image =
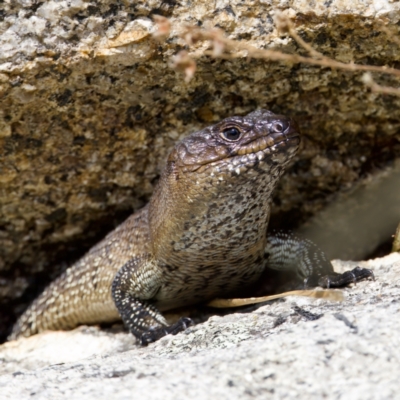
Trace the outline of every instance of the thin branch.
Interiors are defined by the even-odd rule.
[[[302,47],[313,57],[320,59],[324,58],[327,59],[323,54],[317,51],[300,37],[294,27],[289,18],[288,18],[283,14],[281,13],[276,15],[275,20],[276,25],[278,30],[283,33],[287,32],[298,44]]]
[[[211,41],[211,43],[217,41],[219,49],[223,45],[225,52],[218,51],[217,55],[215,51],[212,53],[214,57],[234,58],[243,57],[243,55],[239,54],[226,53],[226,52],[245,51],[247,57],[259,59],[267,59],[273,61],[282,61],[290,63],[302,63],[312,65],[350,71],[354,71],[375,72],[388,74],[400,77],[400,70],[385,66],[379,66],[363,65],[352,63],[343,63],[324,56],[318,59],[309,57],[302,56],[297,54],[289,54],[274,50],[257,48],[247,43],[233,40],[226,38],[219,29],[202,29],[192,26],[187,26],[181,35],[186,40],[189,45],[194,44],[200,41]],[[200,58],[203,54],[199,55],[191,55],[195,58]]]
[[[201,57],[205,55],[209,55],[215,58],[228,59],[242,58],[244,57],[277,61],[295,64],[299,63],[353,72],[365,72],[363,82],[374,92],[400,96],[400,89],[378,85],[372,78],[370,72],[385,74],[400,77],[400,70],[386,66],[361,65],[353,63],[344,63],[328,57],[317,51],[299,36],[289,18],[283,14],[278,14],[275,19],[276,26],[282,33],[287,33],[297,42],[299,46],[306,50],[310,55],[309,57],[296,54],[288,54],[277,50],[265,49],[259,49],[248,43],[229,39],[225,37],[222,31],[216,28],[206,29],[202,29],[196,26],[185,26],[179,35],[190,46],[200,42],[208,41],[211,45],[211,50],[205,50],[199,54],[193,53],[179,53],[175,58],[173,62],[174,67],[185,72],[187,82],[193,77],[196,69],[196,65],[193,59]],[[154,34],[156,38],[165,37],[170,31],[170,26],[167,19],[163,17],[157,17],[156,20],[159,26],[159,31]],[[393,36],[391,31],[382,25],[382,30],[396,43],[400,43],[400,39]]]
[[[340,291],[329,289],[323,290],[298,290],[286,292],[274,295],[259,297],[244,298],[222,299],[215,299],[206,304],[211,307],[218,308],[223,308],[240,307],[246,305],[256,304],[290,296],[302,296],[330,301],[340,302],[344,300],[344,295],[342,291]]]
[[[388,86],[384,86],[377,84],[369,73],[365,73],[362,78],[363,83],[370,88],[372,92],[386,94],[400,96],[400,88],[396,88]]]

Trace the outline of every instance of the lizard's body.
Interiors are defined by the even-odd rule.
[[[287,256],[286,245],[279,239],[273,239],[268,245],[266,233],[270,210],[269,200],[279,178],[298,149],[299,137],[290,119],[260,110],[245,117],[230,117],[218,124],[191,135],[175,146],[168,159],[167,164],[149,204],[130,217],[48,287],[22,316],[14,327],[11,337],[28,336],[47,329],[69,329],[78,325],[112,321],[121,317],[130,330],[146,344],[168,333],[175,333],[185,328],[189,320],[184,318],[170,327],[158,311],[201,302],[228,295],[255,282],[267,268],[296,270],[302,279],[332,273],[330,262],[319,259],[315,268],[309,265],[309,257],[301,255],[304,261],[300,266],[291,255]],[[303,252],[303,247],[298,246],[299,254]]]
[[[33,332],[46,330],[69,329],[73,328],[80,324],[93,324],[101,322],[111,322],[119,319],[120,317],[111,296],[110,288],[116,273],[127,261],[147,251],[149,242],[147,224],[147,207],[132,215],[95,246],[81,259],[47,287],[31,308],[30,318],[35,325],[31,328]]]

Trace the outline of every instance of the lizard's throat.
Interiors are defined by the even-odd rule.
[[[271,146],[261,142],[248,143],[252,148],[235,155],[201,165],[195,169],[185,169],[182,165],[173,161],[169,162],[150,202],[149,213],[150,232],[154,255],[157,259],[170,264],[182,265],[194,259],[202,265],[212,265],[219,261],[237,264],[238,260],[249,257],[253,260],[262,257],[266,239],[266,233],[269,216],[269,202],[274,188],[288,163],[297,150],[299,142],[298,137],[291,138],[282,135]]]
[[[238,175],[234,170],[231,175],[236,175],[234,180],[230,181],[226,179],[220,181],[217,175],[213,177],[209,174],[196,174],[196,180],[192,179],[188,183],[180,179],[179,191],[173,184],[168,185],[161,182],[164,194],[155,196],[149,211],[151,233],[154,253],[158,259],[174,265],[183,265],[191,260],[205,266],[214,264],[218,262],[231,262],[232,266],[248,262],[253,262],[263,256],[263,250],[266,243],[266,233],[269,215],[269,200],[276,183],[283,171],[279,166],[269,166],[268,174],[259,166],[248,170],[247,174]]]

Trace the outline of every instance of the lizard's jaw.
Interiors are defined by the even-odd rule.
[[[295,129],[288,128],[287,132],[273,135],[262,136],[241,147],[237,153],[229,157],[206,164],[197,169],[198,174],[202,172],[206,173],[210,173],[210,176],[219,176],[222,178],[227,174],[232,173],[238,175],[250,170],[256,169],[260,172],[270,172],[275,166],[285,167],[295,155],[300,145],[300,136]]]

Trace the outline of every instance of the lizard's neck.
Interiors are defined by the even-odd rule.
[[[244,173],[233,169],[226,176],[217,171],[218,166],[202,166],[199,170],[182,172],[178,170],[174,163],[170,163],[162,177],[151,201],[149,211],[151,240],[155,257],[164,263],[175,266],[184,266],[192,262],[206,266],[218,263],[235,265],[255,262],[263,256],[266,240],[266,233],[270,210],[269,199],[283,168],[262,162],[253,170],[248,170]]]

